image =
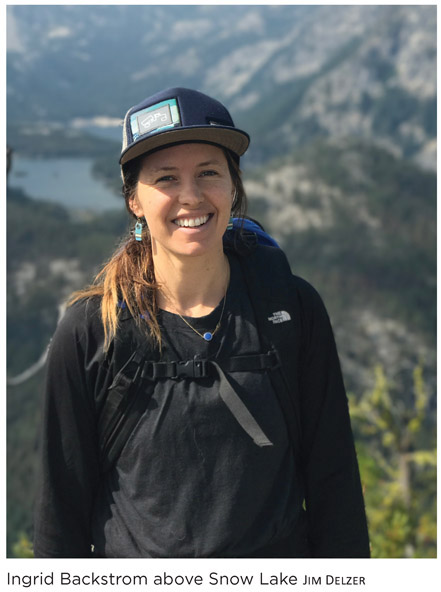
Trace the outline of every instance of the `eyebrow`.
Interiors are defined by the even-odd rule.
[[[160,167],[149,169],[153,172],[170,171],[176,170],[180,167],[174,166],[164,166]],[[209,161],[202,162],[195,165],[198,167],[202,167],[212,165],[221,165],[220,161],[216,160],[211,160]]]

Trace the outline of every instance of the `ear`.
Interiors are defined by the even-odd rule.
[[[141,205],[136,195],[134,195],[129,201],[129,207],[133,214],[138,217],[143,217],[144,215]]]

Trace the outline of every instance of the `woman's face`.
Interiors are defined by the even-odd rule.
[[[131,209],[137,217],[145,217],[150,231],[152,242],[152,251],[154,256],[172,255],[180,257],[210,254],[222,249],[222,238],[229,220],[233,198],[234,188],[226,158],[221,148],[207,144],[189,143],[170,147],[151,154],[146,157],[140,172],[136,193],[131,203]]]

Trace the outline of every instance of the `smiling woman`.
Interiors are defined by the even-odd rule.
[[[94,285],[74,294],[52,340],[48,359],[43,427],[41,483],[36,503],[35,556],[47,557],[368,557],[369,546],[363,501],[344,388],[331,327],[321,299],[310,285],[292,274],[281,250],[256,243],[262,229],[249,240],[242,228],[227,231],[232,216],[244,217],[246,202],[238,161],[249,145],[248,134],[236,128],[225,106],[198,91],[174,87],[150,97],[129,110],[124,121],[123,148],[120,161],[126,207],[136,223],[134,230],[99,273]]]
[[[230,217],[234,194],[234,188],[226,158],[222,150],[215,145],[194,144],[183,144],[166,148],[147,156],[143,162],[136,192],[130,202],[130,207],[136,216],[145,218],[151,236],[155,270],[163,275],[164,266],[168,264],[175,266],[186,256],[199,256],[205,260],[198,260],[198,265],[206,265],[209,261],[215,269],[220,264],[215,262],[216,258],[224,260],[222,240]]]

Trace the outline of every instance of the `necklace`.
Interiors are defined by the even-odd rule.
[[[221,313],[219,320],[215,327],[213,331],[207,331],[202,334],[189,323],[178,311],[177,314],[186,325],[191,329],[198,335],[206,341],[211,341],[213,337],[220,328],[223,315],[225,308],[227,293],[229,282],[229,275],[227,280],[226,285]]]
[[[208,331],[202,334],[196,329],[181,315],[177,313],[181,320],[198,335],[206,341],[211,341],[213,337],[216,333],[220,327],[225,307],[226,297],[226,293],[224,294],[224,300],[220,317],[218,322],[215,327],[213,331]]]

